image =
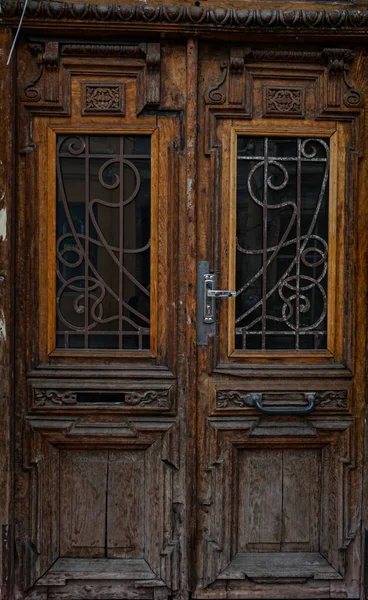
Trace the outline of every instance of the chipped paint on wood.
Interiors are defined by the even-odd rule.
[[[0,241],[5,241],[6,239],[7,218],[6,208],[2,208],[4,209],[0,209]],[[0,199],[3,200],[5,195],[5,191]]]
[[[5,342],[6,340],[6,325],[4,315],[4,313],[2,309],[0,309],[0,342]]]

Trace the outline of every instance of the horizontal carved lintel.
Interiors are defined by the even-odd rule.
[[[368,29],[368,13],[366,9],[300,10],[227,8],[163,5],[159,6],[99,3],[63,2],[55,2],[30,0],[25,11],[25,27],[28,19],[40,19],[50,21],[70,21],[83,22],[94,21],[113,22],[115,26],[119,23],[161,25],[180,27],[181,24],[196,30],[219,28],[239,30],[277,30],[282,34],[288,31],[312,30],[316,33],[333,30],[363,33]],[[17,18],[21,15],[24,3],[20,0],[1,0],[2,16],[4,20]]]

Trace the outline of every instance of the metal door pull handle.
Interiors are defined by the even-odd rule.
[[[264,407],[262,403],[262,393],[256,393],[252,394],[254,403],[257,409],[261,412],[265,414],[274,415],[302,415],[311,413],[315,409],[316,392],[307,392],[303,394],[307,403],[304,407],[290,408],[269,408]]]
[[[236,295],[236,291],[226,290],[219,290],[207,289],[207,297],[222,298],[235,297]]]

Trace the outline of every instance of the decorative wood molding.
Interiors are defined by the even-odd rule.
[[[61,44],[60,51],[61,56],[84,56],[89,57],[93,56],[104,57],[137,58],[146,58],[146,43],[132,44],[120,44],[78,43],[68,43],[66,44]]]
[[[29,114],[26,119],[35,114],[49,115],[54,114],[70,115],[72,103],[71,76],[75,65],[66,59],[72,56],[81,57],[77,64],[81,65],[84,59],[89,67],[90,56],[101,59],[101,64],[97,65],[97,60],[94,66],[98,77],[105,58],[112,57],[120,59],[119,68],[124,75],[136,79],[137,94],[136,99],[136,111],[138,116],[144,109],[159,109],[161,97],[161,46],[159,42],[130,44],[74,42],[66,43],[62,40],[48,41],[41,37],[29,36],[28,41],[28,50],[25,54],[25,72],[20,81],[27,80],[31,72],[31,80],[26,83],[21,94],[21,100]],[[113,81],[96,80],[82,84],[83,94],[81,115],[125,115],[125,85],[116,78],[117,73],[115,68]],[[25,145],[29,145],[28,139]],[[90,68],[90,73],[94,70]]]
[[[35,408],[47,408],[47,409],[59,407],[77,407],[79,410],[91,406],[92,403],[101,407],[101,403],[111,409],[128,409],[134,412],[138,409],[168,411],[173,409],[175,396],[175,386],[170,386],[166,388],[156,389],[143,389],[135,387],[122,389],[119,388],[106,390],[102,389],[87,389],[83,388],[79,389],[60,389],[53,387],[53,389],[37,387],[33,387],[33,404]],[[97,402],[93,400],[93,395],[101,393],[108,394],[111,393],[111,402],[104,400]],[[91,403],[88,402],[88,398],[83,401],[78,403],[78,395],[80,392],[85,397],[91,395]]]
[[[77,394],[72,391],[63,391],[52,389],[44,390],[46,389],[40,389],[34,388],[34,400],[35,406],[41,407],[46,406],[55,405],[59,406],[66,405],[72,405],[76,404],[77,400]]]
[[[36,62],[39,67],[36,77],[24,87],[24,100],[35,102],[42,100],[46,102],[58,102],[59,98],[59,43],[56,41],[48,41],[43,44],[38,42],[29,44],[29,48],[36,57]],[[35,86],[40,82],[43,88],[42,94],[39,86]]]
[[[124,404],[130,406],[136,406],[143,407],[149,405],[155,404],[162,408],[170,408],[169,390],[164,390],[160,392],[153,391],[139,392],[135,391],[125,394]]]
[[[103,82],[88,82],[82,84],[83,92],[83,103],[82,114],[108,115],[109,114],[115,115],[117,114],[124,115],[125,107],[125,86],[123,83]]]
[[[243,47],[230,47],[230,60],[229,69],[230,73],[229,84],[229,104],[241,105],[243,103],[245,90],[244,73],[244,68],[245,64]]]
[[[217,390],[216,395],[216,409],[237,408],[254,408],[254,403],[252,395],[260,391],[251,391],[226,390]],[[316,391],[315,404],[316,407],[333,409],[336,408],[348,408],[348,390],[338,390]],[[296,393],[300,395],[300,392],[290,391],[274,392],[268,390],[262,393],[268,397],[275,396],[275,399],[282,397],[286,406],[290,401],[295,400]]]
[[[296,88],[284,86],[266,86],[264,90],[264,116],[286,116],[290,117],[297,116],[299,117],[304,115],[304,90],[301,88]]]
[[[318,406],[322,407],[335,408],[348,408],[348,390],[330,390],[323,392],[318,392],[317,398]]]
[[[102,4],[74,2],[55,2],[31,0],[26,8],[24,27],[28,26],[27,21],[42,20],[51,21],[100,22],[117,24],[126,22],[129,26],[142,24],[171,26],[177,29],[182,25],[198,31],[211,29],[247,31],[251,30],[273,30],[282,34],[293,31],[311,31],[321,33],[335,31],[364,34],[368,28],[368,11],[363,9],[306,10],[258,9],[242,9],[187,6],[158,6],[100,3]],[[3,20],[6,25],[10,19],[20,17],[23,7],[23,1],[2,0],[1,5]]]
[[[214,104],[216,105],[225,103],[226,99],[226,91],[225,87],[223,87],[227,76],[228,68],[227,63],[223,61],[220,66],[222,73],[218,81],[215,85],[208,88],[205,93],[205,98],[206,104]]]

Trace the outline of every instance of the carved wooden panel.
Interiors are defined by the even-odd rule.
[[[201,496],[205,534],[203,538],[204,576],[207,585],[216,579],[237,579],[242,578],[268,582],[316,579],[342,579],[345,572],[344,553],[356,534],[357,526],[351,494],[353,473],[355,468],[354,423],[352,418],[337,419],[317,417],[290,420],[272,417],[226,418],[209,418],[206,436],[206,480],[201,486]],[[285,571],[276,568],[279,560],[284,560]],[[254,551],[259,556],[258,563],[253,563]],[[338,471],[342,460],[345,473]],[[295,553],[299,553],[298,563],[294,563]],[[343,503],[336,502],[338,497],[344,497]],[[344,522],[344,531],[339,527]]]
[[[176,401],[176,385],[172,383],[166,383],[149,380],[144,384],[131,380],[111,380],[104,384],[81,381],[65,382],[55,379],[33,379],[30,386],[31,404],[32,408],[37,411],[56,411],[64,409],[83,411],[89,411],[93,408],[107,408],[111,411],[140,412],[154,411],[163,412],[171,412],[175,409]]]
[[[298,88],[275,86],[269,86],[264,88],[264,116],[287,116],[291,117],[296,116],[303,116],[305,111],[304,104],[304,92],[303,88]]]
[[[83,98],[84,102],[82,110],[82,114],[98,114],[102,115],[115,114],[124,114],[124,109],[125,99],[124,95],[125,91],[125,87],[123,83],[105,82],[89,82],[83,84],[84,93]]]
[[[294,409],[298,407],[303,409],[307,395],[312,394],[315,408],[338,409],[348,409],[348,390],[342,389],[343,390],[309,391],[301,392],[297,390],[293,392],[281,390],[277,392],[269,390],[265,392],[260,392],[229,390],[218,390],[216,394],[216,409],[223,409],[256,408],[255,399],[255,395],[262,395],[262,405],[271,409],[286,408]]]

